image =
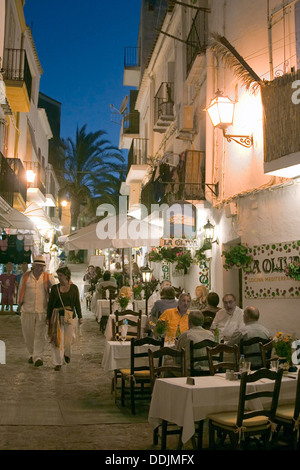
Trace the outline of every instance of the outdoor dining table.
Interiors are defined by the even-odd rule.
[[[95,314],[97,322],[100,323],[102,316],[108,316],[110,313],[110,301],[106,299],[98,299],[97,302],[96,306],[96,310]]]
[[[107,341],[109,341],[111,340],[113,335],[112,328],[112,320],[115,319],[115,314],[112,314],[108,316],[108,319],[104,334]],[[147,323],[147,317],[146,315],[142,315],[141,318],[141,337],[143,337]],[[129,314],[130,315],[126,315],[127,318],[132,320],[138,318],[134,316]]]
[[[119,341],[106,341],[105,346],[104,352],[102,360],[102,366],[106,375],[113,376],[115,370],[126,368],[130,368],[130,358],[131,352],[130,341],[121,342]],[[149,349],[154,350],[159,347],[152,345],[145,344],[147,345],[140,346],[136,348],[136,352],[147,352]],[[139,365],[149,365],[148,357],[140,359]]]
[[[182,428],[182,441],[184,445],[195,433],[195,423],[205,419],[209,413],[216,413],[236,410],[238,405],[240,382],[239,380],[231,381],[225,379],[225,374],[217,374],[213,376],[197,377],[194,378],[195,384],[191,385],[187,384],[187,377],[158,379],[155,382],[151,400],[148,418],[149,423],[154,429],[161,424],[162,420],[175,424]],[[295,374],[293,377],[283,376],[279,399],[279,404],[286,404],[293,403],[295,399],[297,381]],[[267,386],[268,379],[262,379],[257,385],[250,385],[253,387]],[[263,406],[259,399],[254,405],[257,410]]]

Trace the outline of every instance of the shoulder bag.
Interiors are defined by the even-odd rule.
[[[57,286],[57,288],[60,300],[62,305],[64,309],[64,323],[67,324],[72,324],[73,314],[73,310],[68,307],[66,308],[63,303],[60,293],[59,288],[59,286]]]

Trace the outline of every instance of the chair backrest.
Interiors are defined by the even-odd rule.
[[[277,372],[271,371],[268,369],[262,368],[250,374],[246,372],[242,373],[241,378],[237,420],[236,424],[238,428],[242,427],[243,420],[258,416],[264,416],[268,418],[270,422],[273,422],[276,412],[280,390],[282,377],[283,373],[283,369],[281,369]],[[261,409],[251,409],[250,400],[261,399],[262,398],[268,398],[268,400]],[[259,385],[259,387],[255,387],[255,392],[252,387],[247,388],[247,384],[252,384],[266,378],[269,379],[267,386]],[[273,386],[270,390],[270,380],[273,381]]]
[[[157,340],[148,336],[140,339],[131,338],[131,350],[130,365],[131,375],[134,375],[135,372],[142,370],[150,370],[149,363],[148,354],[149,348],[143,348],[143,346],[151,345],[157,348],[157,350],[163,348],[164,338]]]
[[[211,340],[207,339],[196,343],[190,340],[190,376],[201,376],[210,375],[209,364],[208,360],[207,347],[214,347],[219,344]],[[214,361],[216,360],[221,363],[221,357],[220,356],[214,357]]]
[[[149,359],[149,363],[151,382],[153,388],[156,378],[169,377],[182,377],[186,376],[185,355],[185,350],[180,348],[180,350],[168,347],[163,347],[158,350],[154,351],[148,350]]]
[[[121,311],[118,310],[114,312],[115,316],[116,316],[116,320],[127,315],[131,315],[135,317],[139,317],[141,320],[142,315],[142,311],[140,309],[138,312],[130,309],[125,309],[127,310]]]
[[[109,290],[109,300],[113,300],[117,297],[118,293],[118,288],[116,287],[102,287],[101,290],[101,297],[102,299],[106,299],[107,290],[108,292]]]
[[[127,338],[129,338],[133,337],[136,339],[140,339],[141,335],[141,318],[131,319],[124,317],[125,318],[117,319],[112,319],[112,337],[113,341],[115,341],[121,333],[121,329],[124,324],[125,324],[125,320],[127,321],[128,329],[127,334]]]
[[[246,340],[242,338],[239,345],[240,351],[240,355],[244,354],[246,361],[251,361],[251,370],[256,370],[263,367],[262,357],[261,353],[260,344],[266,344],[271,340],[258,337],[254,337]]]
[[[262,364],[264,368],[270,368],[271,360],[276,359],[277,359],[277,356],[272,357],[272,353],[274,342],[272,339],[270,342],[264,343],[260,342],[259,344],[262,361]]]
[[[228,369],[233,370],[237,372],[238,371],[239,355],[239,349],[237,345],[229,346],[223,343],[219,343],[216,347],[207,347],[208,360],[209,364],[210,374],[213,375],[217,372],[224,372]],[[219,362],[213,359],[221,353],[222,354]]]

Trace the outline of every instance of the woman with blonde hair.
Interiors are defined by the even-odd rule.
[[[192,300],[191,309],[195,309],[202,310],[206,308],[207,306],[207,296],[208,294],[207,289],[204,285],[200,285],[196,287],[195,292],[196,297]]]
[[[131,287],[127,286],[123,286],[120,290],[119,293],[118,298],[116,298],[113,304],[112,309],[112,313],[113,313],[118,310],[120,311],[121,309],[121,307],[119,303],[119,298],[128,298],[128,304],[126,308],[126,310],[133,310],[133,305],[132,301],[133,291]]]

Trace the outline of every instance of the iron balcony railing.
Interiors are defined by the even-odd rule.
[[[4,54],[3,66],[4,70],[4,79],[14,81],[24,81],[27,91],[29,99],[31,98],[32,78],[31,72],[29,66],[25,49],[5,49]]]
[[[147,164],[147,153],[148,139],[144,138],[133,138],[131,146],[128,155],[128,169],[129,171],[131,165],[143,165]]]
[[[186,59],[187,75],[191,69],[195,59],[198,54],[204,54],[206,51],[208,43],[208,12],[206,11],[199,10],[196,15],[194,19],[189,33],[187,39],[187,50]]]
[[[170,82],[162,82],[162,83],[157,92],[154,99],[155,100],[154,104],[155,122],[156,123],[161,119],[170,117],[174,117],[174,83]]]
[[[125,134],[139,134],[139,113],[138,111],[135,111],[124,114],[123,121],[123,130]]]
[[[4,156],[0,151],[0,196],[13,208],[14,196],[14,192],[16,191],[17,181],[17,177],[14,171],[11,167],[8,160]],[[26,195],[24,200],[26,202]]]
[[[21,160],[17,158],[7,158],[7,161],[13,171],[15,175],[13,188],[13,192],[21,195],[25,203],[26,201],[27,187],[26,172],[25,168]]]

